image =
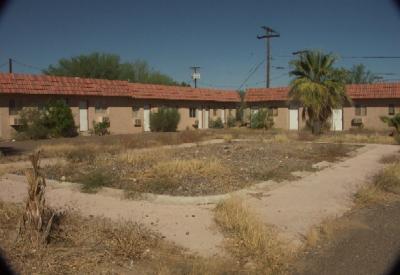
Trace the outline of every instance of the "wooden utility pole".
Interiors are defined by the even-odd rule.
[[[12,58],[9,58],[9,72],[10,74],[13,73],[13,69],[12,64],[13,66],[12,62]]]
[[[272,29],[268,27],[264,26],[260,27],[265,31],[265,34],[263,35],[258,35],[257,38],[260,39],[266,39],[266,87],[269,88],[270,86],[270,79],[271,55],[270,42],[270,38],[275,37],[280,37],[280,34]]]
[[[198,69],[200,69],[200,67],[198,66],[192,66],[191,69],[193,70],[192,77],[193,81],[194,79],[195,88],[197,88],[197,80],[200,79],[200,72],[199,74]]]

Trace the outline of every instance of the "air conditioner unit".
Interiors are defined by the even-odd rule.
[[[363,119],[361,118],[353,118],[351,121],[351,125],[354,127],[362,127],[363,125]]]
[[[9,120],[10,126],[15,126],[22,125],[21,119],[19,117],[13,116],[11,117],[10,118],[10,122]]]
[[[135,119],[134,122],[134,126],[137,127],[141,127],[141,119]]]
[[[99,116],[101,117],[97,117],[96,121],[99,123],[105,122],[109,121],[109,118],[106,116]]]

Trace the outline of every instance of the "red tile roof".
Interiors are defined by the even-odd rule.
[[[91,79],[72,77],[64,77],[40,75],[14,74],[0,73],[0,93],[17,94],[75,95],[96,96],[124,96],[142,99],[176,100],[199,101],[232,102],[240,102],[240,97],[236,91],[205,89],[196,89],[189,87],[158,85],[149,84],[131,83],[126,81],[97,79]]]
[[[374,84],[356,84],[346,85],[346,90],[349,97],[353,99],[385,99],[400,98],[400,83],[376,83]],[[253,102],[276,101],[285,101],[289,99],[288,97],[289,87],[279,87],[277,88],[253,88],[247,89],[245,97],[245,102]]]

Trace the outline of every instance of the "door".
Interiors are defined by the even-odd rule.
[[[143,123],[143,127],[145,132],[149,132],[150,130],[150,107],[151,106],[148,105],[144,106],[144,110],[143,112],[144,116]]]
[[[209,108],[206,108],[204,111],[204,128],[207,129],[209,128]]]
[[[80,129],[81,132],[85,132],[88,131],[88,110],[87,101],[80,101],[79,103],[79,107]]]
[[[299,126],[298,117],[298,113],[299,113],[298,109],[289,109],[289,130],[298,130],[298,124]]]
[[[343,113],[342,109],[333,109],[332,112],[332,121],[331,130],[334,131],[342,131],[343,129]]]
[[[203,129],[203,113],[202,108],[198,108],[200,109],[197,109],[197,115],[198,123],[198,127],[199,129]]]

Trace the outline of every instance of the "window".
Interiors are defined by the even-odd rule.
[[[136,106],[135,106],[133,107],[132,108],[132,118],[137,119],[139,118],[140,108]]]
[[[96,102],[95,107],[95,113],[105,113],[107,110],[107,108],[103,102]]]
[[[189,108],[189,117],[191,118],[195,118],[196,116],[196,108]]]
[[[269,107],[268,110],[269,115],[272,116],[278,116],[278,108],[276,107]]]
[[[217,116],[217,109],[213,109],[213,116]]]
[[[358,116],[366,116],[367,114],[367,107],[364,105],[356,105],[355,108],[355,115]]]
[[[16,102],[14,99],[10,99],[9,104],[9,115],[17,115],[18,113],[21,109],[21,108]]]
[[[388,108],[388,114],[391,115],[395,115],[395,106],[392,104],[390,104]]]

